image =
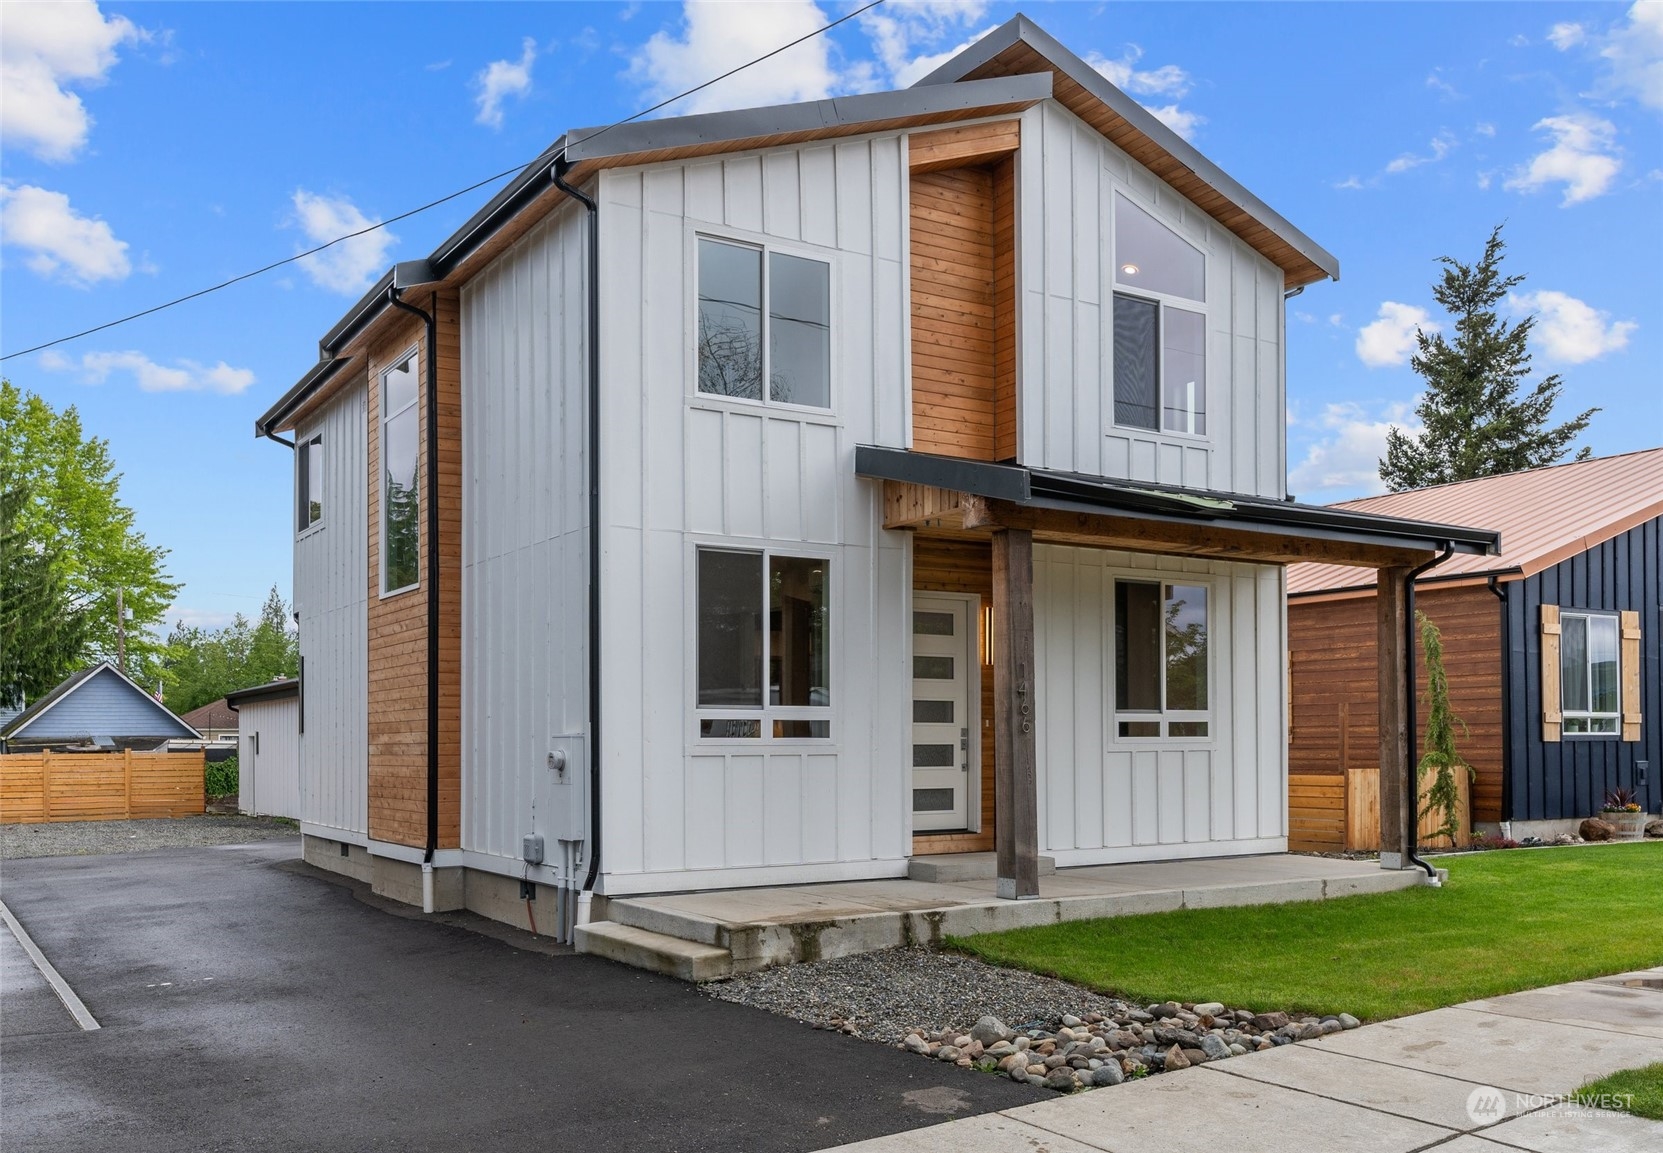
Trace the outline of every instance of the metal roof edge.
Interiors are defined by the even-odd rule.
[[[927,485],[938,488],[970,492],[995,499],[1025,502],[1031,497],[1028,469],[1020,467],[880,446],[856,445],[855,474],[861,477]]]
[[[299,695],[300,685],[298,678],[289,678],[271,682],[225,693],[224,699],[228,707],[234,709],[241,704],[252,701],[285,698]]]
[[[659,150],[750,139],[843,126],[877,124],[906,117],[1038,101],[1052,96],[1052,78],[1048,75],[1032,74],[966,82],[952,87],[911,88],[828,98],[821,100],[640,121],[612,128],[571,129],[567,157],[573,163]],[[604,136],[605,142],[588,143]]]
[[[1271,231],[1332,278],[1339,280],[1339,259],[1247,189],[1141,105],[1022,13],[1017,14],[915,83],[919,87],[964,82],[960,79],[1019,42],[1027,44],[1192,171],[1214,189],[1266,226]]]
[[[316,364],[292,386],[263,414],[255,422],[255,438],[267,435],[311,394],[324,385],[337,373],[355,358],[349,356],[322,360]]]

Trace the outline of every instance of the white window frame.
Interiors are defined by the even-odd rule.
[[[1122,282],[1119,278],[1122,260],[1114,242],[1120,198],[1143,211],[1182,242],[1195,249],[1202,260],[1202,277],[1204,294],[1210,253],[1175,228],[1151,207],[1139,204],[1117,188],[1111,210],[1107,240],[1111,258],[1109,284],[1111,311],[1107,326],[1110,367],[1109,380],[1110,391],[1108,411],[1110,428],[1203,443],[1212,440],[1212,431],[1204,433],[1165,429],[1164,424],[1164,383],[1161,378],[1165,355],[1167,308],[1174,307],[1200,315],[1203,320],[1201,399],[1207,413],[1211,413],[1210,381],[1212,373],[1210,349],[1211,309],[1209,302],[1156,291]],[[1114,298],[1119,294],[1157,304],[1157,357],[1155,389],[1157,401],[1157,425],[1154,429],[1120,423],[1115,418],[1113,344],[1114,322]],[[1195,412],[1188,412],[1189,423],[1193,426]]]
[[[1107,710],[1111,717],[1109,738],[1112,742],[1148,745],[1212,746],[1218,738],[1217,708],[1218,663],[1219,581],[1200,574],[1126,571],[1110,573],[1109,601],[1108,676]],[[1165,629],[1161,633],[1161,653],[1159,659],[1162,706],[1159,710],[1119,710],[1116,705],[1119,690],[1115,672],[1117,663],[1114,648],[1119,622],[1115,612],[1114,587],[1120,584],[1155,584],[1161,591],[1161,602],[1164,606],[1166,585],[1182,585],[1205,588],[1207,592],[1207,699],[1209,706],[1206,710],[1170,710],[1164,707],[1167,689],[1166,676]],[[1122,722],[1160,724],[1159,735],[1119,735]],[[1208,725],[1206,735],[1170,735],[1170,723],[1204,722]]]
[[[1620,739],[1622,727],[1622,640],[1620,612],[1613,611],[1575,609],[1561,609],[1560,618],[1561,655],[1560,659],[1561,739]],[[1591,710],[1572,710],[1564,707],[1564,634],[1566,622],[1574,618],[1585,622],[1595,619],[1611,620],[1616,627],[1617,709],[1612,712],[1599,712]],[[1592,672],[1593,664],[1586,650],[1583,671],[1588,700],[1592,704],[1593,696]],[[1588,723],[1588,731],[1571,732],[1568,725],[1573,719]],[[1593,729],[1594,723],[1610,723],[1610,729]]]
[[[694,543],[690,555],[688,669],[692,744],[706,748],[717,745],[754,750],[762,746],[800,746],[829,752],[837,736],[838,708],[842,694],[836,683],[836,661],[837,594],[834,579],[838,573],[830,549],[779,547],[715,540]],[[786,706],[769,704],[769,674],[773,630],[762,628],[762,705],[757,708],[708,707],[698,704],[700,607],[699,600],[700,555],[706,552],[721,552],[754,556],[762,568],[763,615],[768,616],[769,574],[774,557],[814,560],[823,564],[826,605],[832,616],[827,635],[827,687],[831,703],[824,706]],[[704,736],[702,730],[704,720],[731,720],[758,721],[758,737]],[[775,737],[772,730],[774,721],[806,720],[826,722],[826,737]]]
[[[688,267],[690,271],[688,298],[690,302],[689,332],[689,398],[698,404],[719,407],[729,405],[780,410],[825,416],[837,411],[838,349],[837,334],[841,326],[838,319],[837,267],[833,252],[799,244],[781,243],[773,238],[700,227],[689,232]],[[754,399],[700,391],[699,385],[699,245],[706,240],[760,252],[762,271],[761,293],[763,378],[765,393],[770,379],[771,360],[770,315],[771,272],[769,256],[775,252],[822,264],[827,267],[828,299],[828,393],[826,406],[807,405],[768,398]]]
[[[308,500],[302,500],[303,494],[307,499],[311,495],[307,473],[308,463],[314,450],[321,453],[324,439],[322,430],[316,430],[307,435],[297,438],[295,455],[296,461],[296,497],[297,537],[309,535],[323,526],[328,512],[327,500],[321,501],[318,517],[303,524],[298,523],[307,510]],[[323,488],[327,496],[327,482]]]
[[[421,469],[422,436],[420,403],[423,389],[419,356],[420,346],[411,346],[408,352],[391,360],[378,376],[378,478],[379,529],[378,533],[380,598],[384,599],[421,588],[422,513],[429,495],[423,491]],[[415,582],[396,588],[387,588],[387,527],[388,505],[384,488],[386,469],[386,435],[389,420],[413,408],[417,410],[417,495],[418,499],[417,538],[418,561]],[[386,411],[386,379],[389,374],[402,368],[409,364],[416,375],[416,387],[413,399],[395,412]]]

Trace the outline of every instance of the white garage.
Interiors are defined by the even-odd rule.
[[[228,706],[238,713],[239,809],[246,814],[300,818],[301,802],[299,751],[301,715],[300,682],[290,677],[230,693],[225,697]]]

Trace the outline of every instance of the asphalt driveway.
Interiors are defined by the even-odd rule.
[[[9,1149],[236,1150],[811,1150],[1035,1101],[1034,1090],[703,996],[689,986],[590,957],[533,952],[450,923],[390,915],[297,864],[298,841],[110,856],[13,860],[3,864],[3,899],[103,1028],[77,1031],[8,939],[0,1004],[0,1144]]]

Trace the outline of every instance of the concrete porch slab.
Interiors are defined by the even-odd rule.
[[[1374,862],[1282,855],[1066,868],[1040,878],[1039,898],[1021,901],[999,900],[992,876],[958,880],[876,880],[608,899],[602,913],[606,920],[727,950],[737,973],[775,965],[840,956],[910,944],[935,944],[948,937],[1072,921],[1192,908],[1218,907],[1314,900],[1410,888],[1421,884],[1422,873],[1383,871]]]
[[[977,852],[973,853],[954,853],[914,856],[909,860],[908,877],[913,880],[935,882],[950,882],[991,880],[996,878],[997,856],[995,852]],[[1056,872],[1055,859],[1047,856],[1040,856],[1037,861],[1040,875],[1050,875]]]

